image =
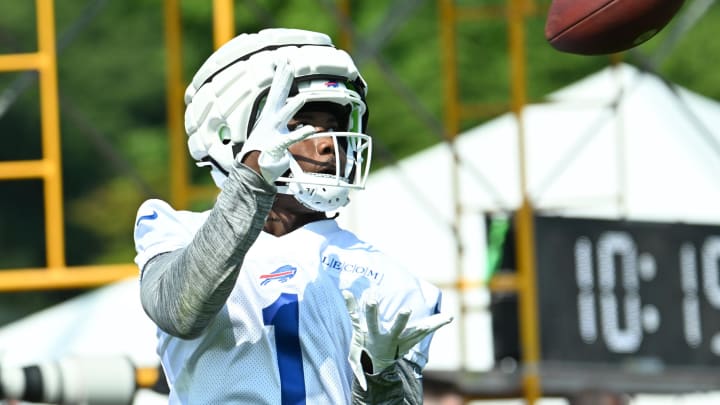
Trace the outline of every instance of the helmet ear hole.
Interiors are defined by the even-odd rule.
[[[221,142],[225,145],[229,144],[231,140],[231,133],[230,129],[226,125],[222,125],[218,130],[218,135],[220,139]]]

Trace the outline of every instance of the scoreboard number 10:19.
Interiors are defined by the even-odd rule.
[[[594,343],[600,334],[609,351],[616,353],[633,353],[639,348],[643,338],[643,332],[655,333],[661,325],[661,317],[657,308],[651,304],[642,305],[639,289],[641,281],[651,282],[656,277],[657,269],[654,256],[639,251],[631,233],[622,231],[603,231],[594,246],[589,237],[581,236],[574,242],[575,270],[578,293],[577,299],[579,332],[583,342]],[[681,308],[684,339],[689,347],[699,347],[703,339],[700,300],[704,299],[712,307],[720,310],[720,284],[718,263],[720,259],[720,236],[709,236],[701,245],[699,258],[696,246],[690,242],[684,242],[679,247],[677,268],[680,273],[680,285],[676,286],[682,290]],[[711,337],[710,348],[714,355],[720,356],[720,330]]]
[[[541,355],[544,360],[567,362],[592,362],[627,364],[636,361],[671,366],[720,366],[720,226],[677,223],[643,222],[535,216],[535,248],[540,330]]]

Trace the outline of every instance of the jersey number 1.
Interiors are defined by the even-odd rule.
[[[281,405],[287,405],[305,404],[306,395],[305,391],[304,376],[299,336],[299,303],[297,294],[282,293],[275,302],[263,309],[263,318],[264,324],[274,326],[277,357],[281,386]]]

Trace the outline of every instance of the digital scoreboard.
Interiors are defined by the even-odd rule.
[[[592,363],[621,365],[625,369],[664,369],[670,367],[720,367],[720,226],[536,216],[535,222],[535,250],[541,353],[542,361],[566,363]]]

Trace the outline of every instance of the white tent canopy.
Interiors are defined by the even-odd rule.
[[[528,105],[524,108],[521,122],[509,113],[457,136],[456,145],[459,161],[457,198],[462,209],[458,222],[464,254],[459,258],[451,227],[455,219],[451,150],[447,144],[440,144],[374,173],[363,192],[357,194],[340,219],[360,235],[401,260],[420,276],[444,286],[459,279],[481,280],[485,271],[485,236],[484,213],[515,210],[520,204],[522,193],[519,174],[520,163],[518,143],[519,121],[524,131],[527,193],[535,209],[562,215],[647,220],[720,223],[720,134],[709,129],[720,128],[720,104],[625,64],[607,68],[551,95],[548,103]],[[463,363],[470,369],[486,369],[492,364],[492,351],[485,342],[490,328],[488,314],[480,310],[466,317],[463,326],[468,337],[463,351],[446,349],[459,346],[460,323],[456,322],[437,333],[429,368],[455,369]],[[445,309],[452,311],[459,310],[459,299],[472,300],[469,305],[483,306],[483,291],[460,297],[451,289],[445,292]]]
[[[0,362],[6,366],[21,366],[57,360],[68,356],[123,356],[129,358],[137,367],[155,367],[159,362],[155,349],[156,343],[155,325],[144,313],[140,303],[138,279],[132,279],[109,285],[71,299],[0,328]]]

